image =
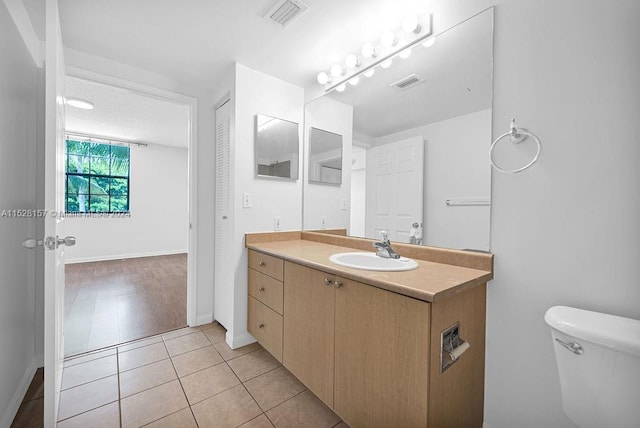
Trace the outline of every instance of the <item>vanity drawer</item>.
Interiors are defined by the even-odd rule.
[[[248,300],[248,331],[257,339],[260,344],[280,362],[282,362],[283,324],[283,317],[265,305],[249,295]]]
[[[281,315],[283,314],[283,283],[269,276],[259,272],[253,269],[249,269],[248,276],[248,293],[259,301],[263,303]]]
[[[284,264],[282,259],[252,250],[249,250],[248,255],[248,265],[249,267],[267,275],[280,281],[283,281],[283,268]]]

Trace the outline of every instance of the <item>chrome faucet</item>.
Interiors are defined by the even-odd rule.
[[[388,235],[387,231],[380,231],[381,238],[381,242],[374,242],[373,245],[376,249],[376,255],[384,258],[388,258],[399,259],[400,255],[395,252],[391,247],[390,241],[388,239]]]

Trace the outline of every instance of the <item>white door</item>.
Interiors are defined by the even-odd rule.
[[[64,196],[64,127],[65,123],[64,84],[65,73],[57,1],[46,0],[46,58],[45,81],[45,208],[48,213],[44,221],[45,242],[44,257],[44,332],[45,404],[44,417],[45,427],[54,427],[57,417],[62,375],[64,348],[63,344],[64,284],[64,253],[65,245],[59,241],[64,235],[64,220],[60,214],[65,211]]]
[[[413,223],[423,224],[423,189],[424,143],[422,137],[418,136],[392,143],[373,147],[367,150],[366,171],[366,234],[368,238],[378,239],[382,230],[388,231],[390,240],[398,242],[409,242],[411,228]]]

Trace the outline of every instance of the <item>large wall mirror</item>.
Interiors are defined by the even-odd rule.
[[[299,163],[299,135],[297,123],[277,118],[264,115],[256,115],[255,162],[256,177],[267,177],[296,180],[298,179]]]
[[[490,250],[491,169],[487,153],[491,143],[493,59],[493,12],[491,8],[437,35],[431,47],[415,46],[408,58],[395,57],[389,68],[378,67],[370,78],[361,76],[357,85],[350,85],[342,92],[333,91],[306,105],[305,112],[305,157],[309,156],[309,129],[316,126],[343,135],[343,183],[331,193],[305,180],[303,219],[305,229],[346,228],[349,235],[378,239],[380,230],[387,230],[391,240],[446,248]]]

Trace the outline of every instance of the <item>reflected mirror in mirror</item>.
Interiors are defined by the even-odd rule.
[[[257,177],[271,177],[275,178],[297,180],[299,167],[299,128],[297,123],[264,115],[256,115],[256,134],[255,138],[256,174]]]
[[[337,134],[320,129],[311,127],[309,133],[309,182],[337,185],[342,184],[342,152],[343,140],[342,135]]]
[[[493,50],[493,9],[491,8],[435,36],[435,44],[428,47],[418,43],[407,58],[394,57],[390,68],[377,67],[371,77],[360,76],[357,86],[348,85],[344,92],[333,91],[306,105],[305,113],[305,130],[307,117],[313,119],[312,127],[322,121],[324,129],[336,129],[331,124],[350,122],[351,132],[343,132],[344,157],[343,174],[346,191],[335,189],[332,195],[317,187],[304,182],[304,206],[303,219],[305,229],[346,228],[349,235],[378,239],[380,230],[387,230],[392,241],[459,249],[489,250],[491,175],[488,153],[491,141]],[[341,117],[337,117],[336,111],[344,112]]]

